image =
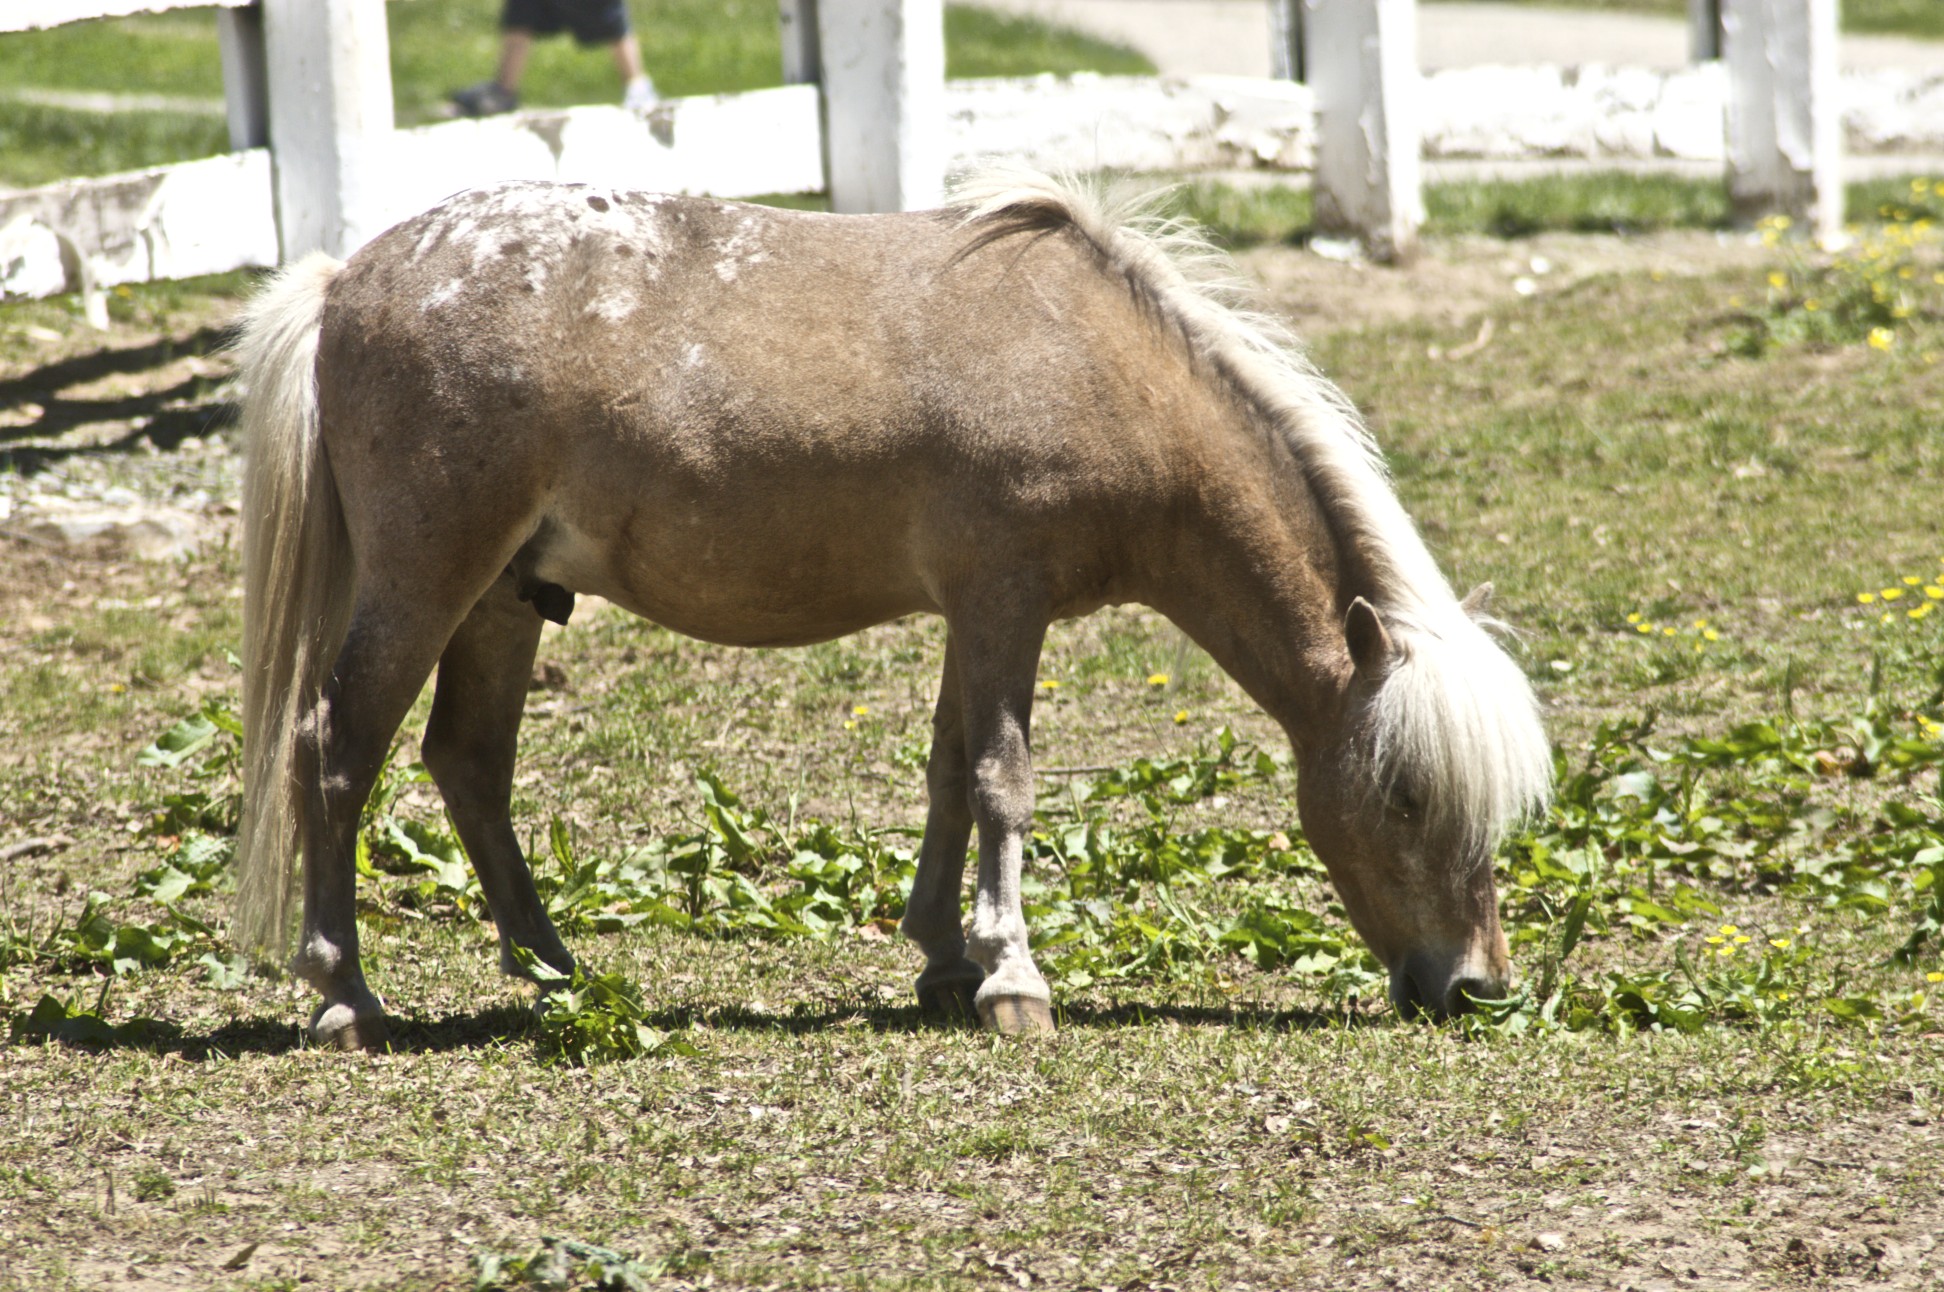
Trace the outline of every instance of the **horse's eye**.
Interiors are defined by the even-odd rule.
[[[1417,817],[1419,810],[1419,804],[1416,798],[1408,791],[1400,787],[1393,787],[1389,792],[1386,806],[1392,813],[1408,819]]]

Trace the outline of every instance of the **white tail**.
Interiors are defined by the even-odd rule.
[[[278,274],[246,308],[238,344],[245,464],[243,490],[244,626],[242,643],[243,801],[237,848],[237,903],[231,935],[238,946],[284,957],[299,908],[299,868],[304,802],[296,765],[301,728],[346,633],[353,591],[352,559],[336,486],[320,443],[315,361],[326,294],[342,263],[318,252]]]

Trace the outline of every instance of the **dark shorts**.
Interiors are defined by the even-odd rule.
[[[524,29],[543,36],[570,30],[577,42],[585,46],[610,44],[630,33],[630,23],[626,0],[505,0],[501,23],[502,29]]]

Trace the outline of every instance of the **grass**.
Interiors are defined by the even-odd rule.
[[[1726,229],[1734,223],[1724,184],[1717,180],[1603,172],[1516,180],[1474,180],[1428,184],[1425,189],[1426,220],[1422,231],[1432,237],[1475,235],[1515,239],[1548,232],[1635,234],[1677,228]],[[1312,195],[1307,187],[1271,184],[1242,186],[1198,179],[1182,185],[1180,209],[1231,247],[1307,241],[1314,219]],[[1848,184],[1845,199],[1852,218],[1874,219],[1885,205],[1907,198],[1908,179],[1880,179]]]
[[[71,175],[96,174],[210,155],[227,149],[227,132],[220,111],[222,84],[214,11],[193,11],[92,22],[0,38],[0,85],[36,90],[136,93],[207,99],[210,112],[92,112],[0,100],[0,183],[25,186]],[[664,94],[687,95],[745,90],[779,83],[782,67],[773,0],[636,0],[634,14],[646,65]],[[491,76],[497,62],[499,0],[400,0],[389,7],[394,102],[400,125],[420,124],[443,115],[447,92]],[[955,6],[946,11],[948,76],[1020,75],[1045,71],[1152,72],[1152,64],[1126,48],[1048,24]],[[612,101],[620,91],[606,51],[587,51],[563,37],[537,44],[522,89],[525,104],[540,107]]]
[[[1558,1020],[1627,989],[1702,983],[1723,999],[1758,976],[1723,924],[1788,941],[1820,994],[1879,1002],[1879,1019],[1775,999],[1771,1012],[1559,1030],[1532,1005],[1473,1029],[1404,1026],[1324,973],[1203,948],[1129,974],[1077,960],[1056,987],[1065,1031],[1041,1046],[922,1025],[910,1003],[913,955],[869,918],[807,936],[725,919],[706,932],[653,923],[570,936],[591,970],[641,986],[640,1003],[537,1024],[493,968],[492,935],[436,877],[375,849],[361,914],[372,981],[400,1016],[400,1054],[356,1060],[303,1048],[303,991],[222,969],[222,867],[171,905],[216,930],[209,940],[136,891],[145,872],[182,856],[191,827],[153,820],[170,795],[224,790],[224,777],[135,762],[157,731],[233,687],[219,644],[234,631],[234,557],[219,551],[165,570],[56,556],[13,541],[0,629],[2,845],[26,835],[73,841],[0,869],[0,944],[75,925],[92,889],[121,928],[184,941],[153,969],[17,956],[0,968],[0,1010],[22,1018],[49,992],[112,1031],[8,1046],[0,1072],[11,1154],[0,1168],[0,1288],[95,1287],[135,1272],[157,1286],[404,1288],[594,1286],[596,1265],[675,1285],[808,1287],[1618,1285],[1665,1266],[1758,1287],[1934,1284],[1943,1222],[1937,1001],[1897,1019],[1941,965],[1933,943],[1912,967],[1888,959],[1920,917],[1919,856],[1851,874],[1860,847],[1933,847],[1944,834],[1935,770],[1857,769],[1937,715],[1938,617],[1881,623],[1881,590],[1944,567],[1922,488],[1941,468],[1929,413],[1943,397],[1944,307],[1930,293],[1886,352],[1853,338],[1786,336],[1751,356],[1733,344],[1743,317],[1787,315],[1761,264],[1711,272],[1610,274],[1484,307],[1493,325],[1433,317],[1318,333],[1312,353],[1370,414],[1409,507],[1458,583],[1493,580],[1571,769],[1604,767],[1599,789],[1500,859],[1505,915],[1527,983],[1568,983]],[[707,830],[697,775],[712,772],[792,840],[819,819],[854,846],[923,820],[921,761],[942,637],[935,622],[907,621],[804,652],[732,652],[596,613],[543,640],[557,676],[530,699],[515,810],[551,887],[571,859],[610,862]],[[1150,613],[1122,608],[1051,634],[1034,732],[1042,767],[1207,760],[1223,725],[1268,750],[1278,737],[1241,694]],[[1220,884],[1204,860],[1175,875],[1152,947],[1276,896],[1347,938],[1326,884],[1265,842],[1293,825],[1293,782],[1273,766],[1159,808],[1162,838],[1261,841]],[[1137,795],[1079,804],[1076,777],[1049,777],[1040,803],[1049,839],[1091,811],[1131,838],[1147,814]],[[780,899],[803,859],[779,844],[758,867],[717,864]],[[392,812],[438,831],[437,801],[401,778]],[[616,1020],[641,1023],[639,1057],[599,1061]],[[47,301],[0,309],[0,325],[64,326]],[[124,318],[166,331],[171,307],[136,291]],[[617,881],[583,915],[617,920],[634,899]],[[1743,730],[1764,719],[1781,734],[1771,748]],[[550,1056],[576,1035],[587,1067]],[[1078,868],[1035,863],[1049,888]],[[1568,940],[1578,893],[1597,896]]]

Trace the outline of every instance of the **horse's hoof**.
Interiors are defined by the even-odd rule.
[[[1004,1035],[1050,1035],[1056,1031],[1049,1001],[1031,996],[994,994],[977,1000],[978,1014],[984,1027]]]
[[[970,1023],[980,1016],[975,998],[984,977],[982,970],[973,974],[934,978],[920,976],[916,991],[921,1010],[927,1015],[958,1023]]]
[[[390,1045],[389,1027],[382,1012],[358,1014],[349,1004],[322,1006],[313,1017],[310,1028],[311,1039],[317,1046],[347,1051],[385,1051]]]

